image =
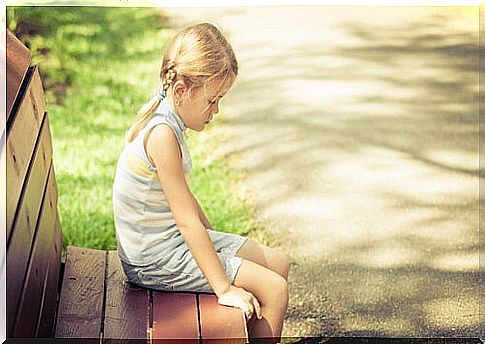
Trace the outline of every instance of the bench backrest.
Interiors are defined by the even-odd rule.
[[[7,96],[6,149],[2,149],[2,161],[6,162],[6,185],[7,277],[7,338],[16,337],[52,337],[57,301],[59,278],[61,268],[62,234],[57,208],[57,192],[52,157],[52,146],[48,115],[45,110],[45,98],[39,71],[36,66],[31,66],[31,53],[14,35],[7,30]]]

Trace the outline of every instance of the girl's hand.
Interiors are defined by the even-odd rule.
[[[242,288],[231,285],[228,291],[218,297],[218,303],[222,305],[230,306],[240,308],[245,314],[247,319],[250,319],[255,312],[258,319],[262,319],[261,312],[261,308],[259,303],[252,293],[249,292]]]

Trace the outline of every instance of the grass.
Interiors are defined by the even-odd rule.
[[[58,207],[64,236],[64,249],[69,245],[103,249],[117,249],[113,217],[111,193],[117,159],[123,147],[124,136],[140,106],[149,99],[157,82],[163,49],[173,32],[166,26],[166,20],[159,11],[149,8],[62,7],[7,7],[7,25],[33,52],[33,62],[39,66],[45,89],[53,140],[53,156],[59,195]],[[192,154],[194,168],[191,177],[190,185],[215,228],[245,235],[257,226],[247,201],[238,196],[240,174],[230,169],[227,157],[214,158],[214,148],[222,144],[224,137],[220,122],[213,128],[201,134],[190,134],[188,144]]]

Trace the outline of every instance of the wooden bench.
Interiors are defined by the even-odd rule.
[[[243,313],[239,309],[218,305],[214,294],[159,292],[137,287],[126,280],[116,251],[108,251],[68,246],[65,261],[61,261],[63,238],[57,207],[58,199],[52,155],[51,133],[42,84],[38,68],[31,65],[31,52],[12,34],[7,31],[7,123],[2,132],[7,135],[6,149],[2,149],[2,162],[6,167],[8,192],[6,201],[7,257],[7,338],[21,337],[90,338],[97,343],[110,339],[123,339],[143,343],[184,341],[198,343],[213,339],[224,342],[243,343],[248,342],[246,325]]]

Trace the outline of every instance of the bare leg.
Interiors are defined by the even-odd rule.
[[[248,239],[235,255],[244,258],[273,271],[277,273],[281,276],[286,280],[288,279],[288,275],[289,267],[288,260],[284,254],[280,250],[269,247],[250,239]]]
[[[261,310],[263,318],[259,320],[255,319],[249,335],[251,339],[258,338],[266,338],[265,343],[274,343],[280,341],[283,324],[288,304],[288,288],[286,280],[281,276],[275,272],[269,269],[251,261],[244,259],[233,284],[250,292],[257,298],[261,305]]]

